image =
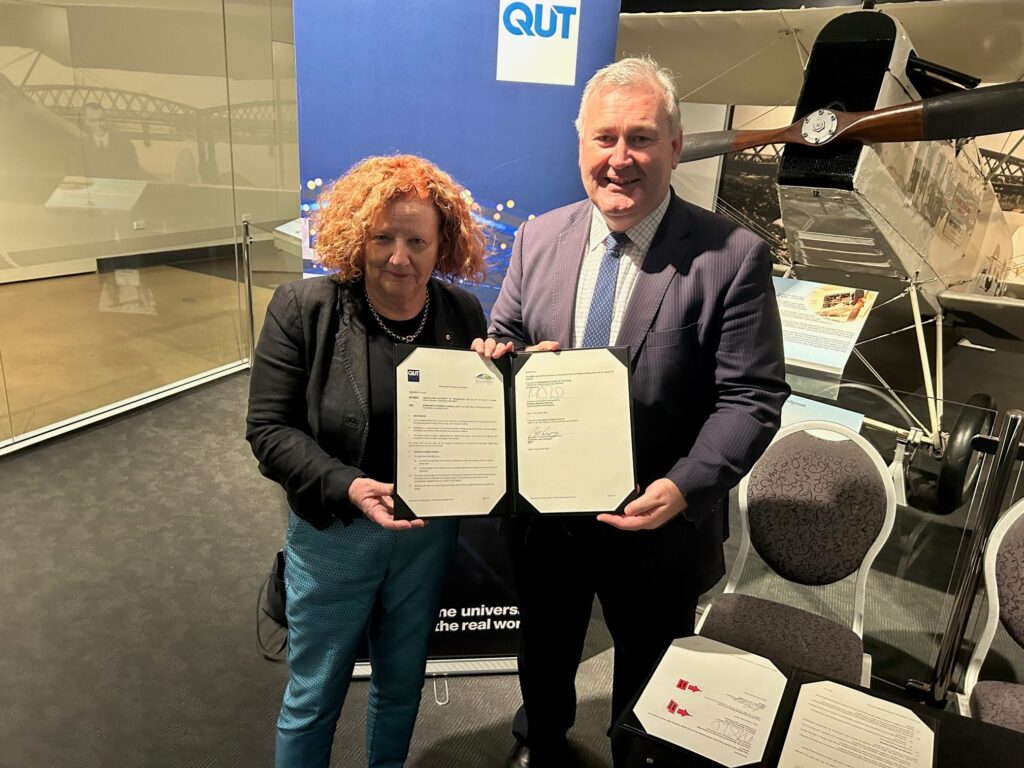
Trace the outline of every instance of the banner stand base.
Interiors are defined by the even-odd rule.
[[[516,656],[494,657],[439,659],[428,660],[425,674],[427,678],[453,675],[517,674],[518,670]],[[353,679],[368,679],[372,670],[369,662],[357,662],[353,671]]]

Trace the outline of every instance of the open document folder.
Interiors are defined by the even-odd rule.
[[[764,754],[787,682],[787,677],[767,659],[700,636],[693,636],[676,640],[667,650],[638,699],[633,711],[646,732],[730,768],[758,763]]]
[[[636,495],[628,349],[621,347],[510,354],[494,362],[470,351],[396,345],[396,447],[395,518],[419,517],[618,512]]]
[[[635,759],[657,766],[706,768],[710,766],[784,768],[932,768],[935,763],[938,713],[912,709],[871,691],[828,680],[792,667],[779,668],[769,660],[703,636],[680,637],[668,648],[631,708],[615,726],[617,743]],[[973,739],[970,730],[984,725],[952,715],[946,745],[957,750]],[[954,757],[947,765],[963,765]]]
[[[779,762],[779,768],[815,768],[821,765],[834,765],[852,768],[933,768],[934,733],[911,709],[835,682],[821,681],[805,684],[801,687]]]

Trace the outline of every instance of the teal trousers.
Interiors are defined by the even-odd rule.
[[[346,527],[339,522],[321,532],[292,513],[289,518],[286,563],[289,680],[277,726],[276,768],[328,768],[337,720],[345,699],[361,639],[367,637],[372,668],[366,727],[366,749],[369,768],[401,768],[406,758],[419,706],[424,677],[428,639],[438,617],[444,576],[457,546],[457,520],[435,519],[421,529],[389,531],[362,517]]]

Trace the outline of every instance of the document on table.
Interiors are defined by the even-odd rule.
[[[646,732],[731,768],[758,762],[762,759],[786,685],[786,677],[767,659],[700,636],[678,639],[669,647],[635,705],[634,713]]]
[[[625,347],[511,354],[492,362],[471,351],[397,345],[395,420],[395,514],[397,518],[555,513],[599,513],[620,511],[636,494],[628,355]]]
[[[839,768],[930,768],[933,764],[934,733],[910,708],[877,698],[866,693],[837,683],[824,681],[805,684],[801,687],[779,763],[779,768],[818,768],[823,765]]]
[[[504,378],[493,362],[468,351],[430,348],[416,348],[396,366],[396,494],[400,491],[402,504],[421,517],[487,515],[506,494],[506,422]]]
[[[615,511],[635,490],[635,479],[628,362],[623,349],[598,348],[523,355],[515,363],[514,397],[517,443],[518,493],[540,513]]]
[[[142,180],[98,178],[68,176],[63,179],[44,204],[45,208],[89,208],[99,210],[130,210],[135,206],[146,186],[147,182]]]

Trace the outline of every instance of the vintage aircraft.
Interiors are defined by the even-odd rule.
[[[787,265],[797,277],[811,269],[903,281],[912,312],[928,408],[927,425],[903,405],[907,429],[873,421],[870,425],[897,433],[899,441],[892,471],[902,480],[917,447],[924,447],[941,462],[937,480],[936,507],[949,512],[965,500],[977,477],[978,462],[970,447],[971,437],[992,427],[994,404],[986,394],[975,394],[950,430],[943,427],[942,331],[945,317],[1024,340],[1024,300],[1014,297],[1016,273],[1012,237],[973,137],[1024,128],[1024,82],[977,88],[979,80],[918,57],[900,21],[880,11],[862,10],[838,15],[822,27],[809,54],[793,125],[771,130],[734,130],[687,135],[680,159],[681,163],[774,144],[784,144],[777,179],[779,202],[788,246]],[[926,313],[934,315],[936,357],[934,375],[924,331]],[[897,395],[874,369],[869,367],[890,397]]]

